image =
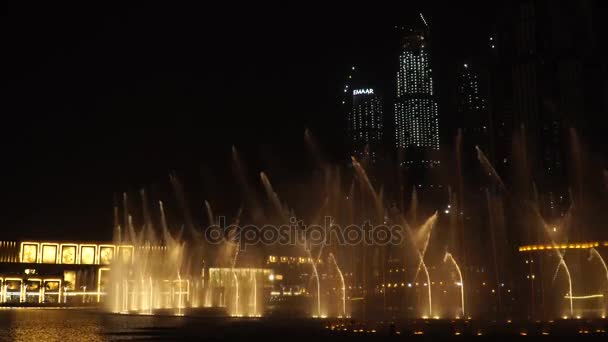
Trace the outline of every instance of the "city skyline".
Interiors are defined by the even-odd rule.
[[[356,339],[429,337],[434,338],[600,337],[608,335],[608,149],[604,132],[608,124],[608,78],[607,7],[599,0],[503,0],[492,2],[474,0],[451,4],[437,1],[358,6],[280,8],[263,4],[200,8],[187,5],[130,4],[90,9],[73,5],[9,6],[0,14],[4,55],[0,88],[4,118],[0,135],[0,341],[37,337],[70,341],[121,339],[197,340],[208,338]]]
[[[170,172],[175,172],[191,185],[188,195],[193,203],[216,197],[224,190],[237,197],[234,189],[218,189],[217,185],[201,179],[209,175],[221,180],[229,165],[232,144],[251,162],[252,171],[268,170],[277,179],[297,181],[306,177],[306,168],[296,167],[307,149],[302,138],[306,128],[314,136],[324,157],[335,162],[347,156],[343,133],[345,124],[340,105],[345,69],[354,65],[371,75],[369,82],[383,100],[383,138],[391,151],[394,145],[394,104],[400,33],[395,27],[419,25],[421,11],[432,31],[433,43],[431,60],[438,101],[440,128],[440,146],[448,146],[441,153],[450,153],[458,123],[456,109],[457,69],[472,56],[491,48],[488,39],[493,33],[490,23],[497,12],[479,2],[452,9],[458,13],[481,13],[477,22],[462,22],[435,4],[392,17],[390,22],[364,25],[354,19],[335,24],[332,17],[322,19],[318,28],[303,28],[297,23],[289,24],[284,20],[252,27],[259,39],[247,38],[242,41],[244,49],[269,50],[244,60],[237,58],[242,47],[225,43],[204,33],[213,23],[175,25],[167,34],[144,34],[135,24],[150,25],[152,21],[142,13],[158,14],[160,10],[152,8],[147,12],[127,11],[134,21],[102,12],[88,23],[74,18],[74,23],[83,27],[80,34],[70,33],[70,20],[48,32],[33,29],[22,33],[42,47],[24,46],[11,39],[13,69],[6,78],[7,112],[12,112],[16,128],[3,136],[6,166],[3,170],[6,194],[1,205],[8,226],[17,226],[32,235],[46,234],[39,226],[72,235],[91,216],[101,218],[90,233],[93,238],[111,224],[111,210],[116,194],[147,187],[163,196],[170,192],[163,186]],[[603,153],[595,125],[581,134],[595,153]],[[285,35],[269,34],[278,22],[286,27]],[[92,37],[103,49],[91,44],[72,44],[71,41],[85,41]],[[205,38],[210,51],[194,43],[199,35]],[[33,13],[41,27],[47,23],[44,13]],[[225,207],[232,207],[234,201],[222,198]],[[7,25],[23,18],[16,15]],[[290,35],[302,41],[284,40]],[[289,167],[290,172],[282,171],[281,164]],[[288,42],[278,49],[276,42]],[[317,47],[304,50],[302,44]],[[237,95],[244,97],[238,101],[231,100]],[[175,16],[168,16],[174,22],[180,22]],[[293,58],[273,57],[288,54]],[[281,155],[280,163],[272,157]],[[55,41],[52,37],[67,37]],[[503,106],[507,112],[514,109]]]

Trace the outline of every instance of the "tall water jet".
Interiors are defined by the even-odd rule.
[[[533,209],[533,213],[535,214],[548,238],[551,242],[552,248],[559,260],[559,262],[553,276],[552,281],[554,282],[556,279],[560,269],[563,268],[568,280],[570,315],[573,316],[573,302],[572,281],[570,271],[564,259],[564,255],[560,250],[559,245],[556,243],[551,234],[551,230],[548,224],[544,220],[537,205]],[[560,231],[566,229],[571,218],[573,205],[572,204],[566,213],[565,217],[561,220],[560,225]]]
[[[264,172],[260,172],[260,177],[268,197],[274,205],[275,209],[280,216],[284,222],[287,222],[287,218],[284,211],[283,207],[277,194],[273,189],[271,184],[268,178]]]
[[[507,188],[504,183],[502,179],[483,152],[478,146],[474,146],[477,152],[477,156],[480,163],[484,168],[487,173],[497,181],[503,191],[507,192]]]
[[[152,277],[153,276],[149,276],[149,314],[152,314],[152,311],[154,307],[154,289]]]
[[[607,285],[608,287],[608,268],[603,258],[599,252],[594,248],[590,248],[590,255],[588,260],[590,261],[591,260],[595,257],[599,260],[603,267],[604,272],[606,277]]]
[[[203,266],[204,286],[204,307],[211,307],[212,305],[214,291],[214,287],[211,285],[211,281],[210,274],[204,270]],[[204,203],[208,221],[208,228],[215,226],[215,221],[210,203],[205,199]]]
[[[168,232],[168,228],[164,206],[162,201],[159,201],[159,209],[161,217],[161,223],[163,230],[163,234],[165,234]]]
[[[444,257],[444,262],[446,262],[450,260],[454,266],[458,274],[459,278],[459,283],[461,295],[461,307],[462,317],[465,317],[465,304],[464,295],[465,289],[462,274],[459,266],[453,257],[449,252],[446,252],[446,253]]]
[[[129,213],[128,202],[127,193],[125,192],[123,192],[123,227],[125,227],[125,229],[128,229],[129,221]]]
[[[423,269],[425,273],[427,279],[428,289],[428,303],[429,307],[428,309],[429,313],[429,317],[432,317],[432,297],[431,280],[430,275],[428,271],[428,269],[424,261],[424,257],[419,252],[419,256],[422,263]]]
[[[239,254],[239,249],[241,249],[237,246],[234,246],[235,248],[234,256],[231,265],[232,273],[234,278],[235,284],[235,313],[238,317],[240,315],[239,306],[239,282],[238,277],[235,271],[235,269],[237,261]]]
[[[320,151],[314,138],[312,134],[308,128],[306,128],[304,132],[304,139],[308,147],[309,147],[310,153],[313,157],[317,165],[321,165],[323,164]]]
[[[142,203],[142,212],[144,220],[145,232],[145,239],[149,241],[156,241],[156,238],[154,230],[153,223],[148,202],[147,193],[143,187],[140,191],[140,195]]]
[[[255,316],[257,316],[259,315],[257,307],[257,277],[255,272],[251,272],[253,283],[253,300],[252,298],[253,304],[253,311]]]
[[[177,315],[183,315],[182,293],[182,281],[181,274],[178,272],[177,276],[178,280],[178,296]]]
[[[573,300],[572,281],[570,271],[563,257],[562,253],[558,250],[559,260],[558,266],[555,273],[554,272],[553,280],[554,282],[559,272],[559,268],[563,268],[566,275],[567,276],[569,293],[568,294],[570,310],[570,315],[572,316],[574,315],[573,304]]]
[[[234,267],[232,267],[232,273],[235,284],[235,301],[234,305],[235,307],[233,315],[238,316],[240,316],[239,305],[239,284],[238,277],[235,271],[234,272]]]
[[[341,296],[342,302],[341,300],[342,310],[342,317],[347,317],[346,312],[346,292],[345,281],[341,270],[337,263],[337,262],[333,254],[334,253],[329,253],[329,258],[333,263],[337,271],[340,278],[341,284],[342,298]]]
[[[419,267],[421,267],[425,274],[427,280],[428,292],[427,294],[428,298],[428,316],[432,318],[432,295],[430,273],[429,275],[428,269],[424,261],[424,257],[420,250],[415,246],[415,240],[412,232],[410,228],[406,224],[406,230],[407,230],[411,240],[414,245],[417,255],[419,259]],[[414,281],[417,277],[418,273],[417,271]]]
[[[209,226],[212,226],[216,223],[215,222],[212,210],[210,203],[206,200],[204,202],[207,215],[208,219]]]
[[[373,199],[376,211],[376,218],[381,219],[383,214],[382,204],[379,197],[370,181],[366,171],[356,159],[355,157],[351,157],[352,163],[358,176],[362,179],[363,183],[366,187],[371,195]]]
[[[415,235],[416,236],[412,235],[413,242],[416,248],[421,252],[422,258],[419,262],[414,279],[415,277],[416,279],[421,268],[423,263],[424,263],[422,259],[425,257],[428,247],[430,243],[430,239],[433,228],[438,218],[438,212],[436,212],[425,221],[425,222],[418,230]],[[420,248],[419,245],[422,239],[422,245]]]
[[[119,220],[119,209],[118,205],[114,205],[114,242],[119,245],[122,241],[121,240],[122,233],[121,232],[121,226]]]
[[[312,254],[310,248],[306,249],[308,250],[309,258],[313,261],[311,262],[313,273],[313,274],[316,280],[317,300],[317,317],[321,317],[322,316],[321,309],[321,298],[320,281],[317,269],[317,260],[315,260],[312,256]]]

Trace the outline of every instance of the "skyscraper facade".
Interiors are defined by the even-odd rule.
[[[477,146],[488,156],[493,154],[490,138],[491,124],[487,100],[487,86],[481,71],[477,65],[469,63],[464,63],[460,68],[458,74],[457,97],[457,105],[458,117],[462,131],[462,137],[466,154],[470,155],[475,153],[475,147]]]
[[[411,30],[403,36],[401,44],[401,52],[399,58],[399,68],[397,73],[395,109],[395,125],[396,145],[398,149],[406,150],[407,160],[403,161],[405,167],[435,167],[440,162],[437,153],[439,149],[439,125],[438,108],[433,86],[432,70],[430,64],[430,57],[428,37],[428,28],[418,30]]]
[[[484,136],[488,136],[489,119],[487,112],[487,103],[486,94],[482,94],[481,76],[480,71],[474,66],[464,62],[458,76],[458,111],[463,121],[465,133]]]
[[[347,112],[347,127],[349,143],[349,153],[359,159],[367,161],[373,164],[379,161],[382,149],[383,129],[383,107],[381,98],[375,89],[370,87],[355,74],[355,69],[353,66],[349,81],[345,86],[343,104]]]

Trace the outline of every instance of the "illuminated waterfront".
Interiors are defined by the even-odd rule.
[[[608,337],[608,151],[605,142],[608,66],[600,29],[606,13],[597,0],[556,2],[525,0],[495,4],[479,1],[455,4],[403,3],[397,19],[365,12],[362,19],[347,14],[322,17],[319,9],[299,23],[292,11],[267,11],[273,21],[246,11],[244,20],[234,15],[238,6],[217,23],[199,11],[179,9],[177,15],[139,9],[84,12],[76,16],[50,12],[7,21],[9,68],[4,89],[7,116],[19,122],[5,124],[0,212],[0,341],[200,340],[221,338],[303,340],[446,338]]]

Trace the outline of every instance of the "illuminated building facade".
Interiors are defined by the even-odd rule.
[[[162,258],[168,251],[166,246],[144,246],[118,245],[111,243],[87,242],[14,241],[0,241],[0,306],[26,305],[67,305],[71,306],[96,305],[106,301],[111,274],[111,268],[115,263],[115,257],[119,257],[120,266],[135,265],[135,260],[142,255],[158,255]],[[261,304],[268,294],[281,296],[308,295],[305,289],[309,278],[312,259],[301,256],[278,256],[272,255],[267,257],[264,268],[241,267],[237,268],[226,268],[210,267],[202,274],[200,279],[187,279],[163,280],[161,296],[164,302],[171,303],[175,295],[180,295],[184,303],[200,301],[200,293],[210,288],[209,305],[222,307],[227,306],[226,295],[234,291],[234,279],[238,278],[240,295],[244,298],[249,294],[252,299],[250,288],[257,288],[256,294]],[[263,307],[262,305],[256,309],[255,314],[251,313],[252,308],[246,307],[247,301],[243,301],[242,314],[261,315]],[[125,279],[120,283],[127,282],[132,289],[137,288],[133,279]],[[324,264],[320,259],[316,264]],[[129,292],[130,297],[136,292]]]
[[[350,154],[360,160],[366,160],[373,164],[377,162],[380,157],[383,134],[383,106],[381,98],[376,89],[366,86],[367,82],[362,82],[359,74],[353,66],[344,90],[345,96],[342,103],[346,110],[349,151]]]
[[[401,44],[401,53],[399,57],[399,69],[397,73],[397,83],[395,107],[395,131],[397,148],[417,153],[405,153],[410,156],[405,163],[409,165],[422,164],[429,168],[439,165],[439,160],[436,154],[439,149],[439,125],[438,108],[433,88],[433,82],[428,37],[428,29],[411,30],[404,35]]]
[[[105,285],[108,279],[110,266],[115,255],[119,255],[125,263],[131,263],[135,251],[133,246],[98,243],[14,241],[0,241],[0,305],[9,305],[18,303],[57,304],[88,304],[99,303],[105,295]]]
[[[422,20],[423,27],[419,28],[402,29],[397,71],[396,76],[396,97],[394,103],[395,127],[395,139],[397,151],[397,162],[403,173],[398,187],[408,193],[416,189],[420,212],[425,213],[431,213],[445,206],[448,194],[440,180],[439,173],[441,163],[440,152],[439,113],[432,75],[429,30],[424,20]]]

